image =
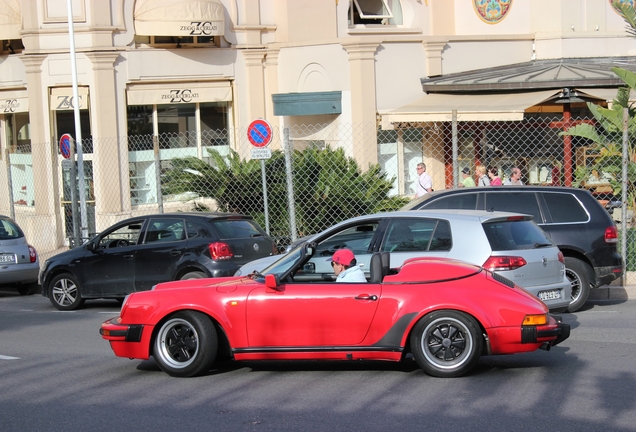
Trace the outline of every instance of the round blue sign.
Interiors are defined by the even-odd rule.
[[[60,151],[63,157],[67,159],[70,159],[71,147],[73,139],[70,135],[71,134],[63,134],[60,138],[59,145]]]
[[[272,130],[271,126],[267,121],[262,119],[258,119],[250,123],[247,133],[248,139],[253,146],[258,147],[264,147],[268,145],[271,141],[272,137]]]

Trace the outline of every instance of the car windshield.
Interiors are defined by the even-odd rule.
[[[0,219],[0,240],[7,240],[19,238],[23,236],[21,230],[11,221],[7,219]]]
[[[553,246],[554,244],[544,231],[539,228],[534,221],[528,220],[521,220],[509,221],[500,221],[483,224],[484,230],[489,241],[493,251],[502,251],[532,249]]]
[[[276,261],[262,271],[262,275],[273,274],[280,275],[285,274],[296,265],[303,256],[302,252],[304,243],[301,243],[287,253],[280,259]]]

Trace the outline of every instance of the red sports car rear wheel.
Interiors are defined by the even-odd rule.
[[[199,375],[208,371],[211,367],[216,357],[218,342],[216,330],[210,318],[202,313],[191,311],[182,311],[173,315],[159,327],[154,343],[153,355],[160,368],[171,376],[180,377],[189,377]]]
[[[463,375],[475,366],[482,352],[483,340],[478,323],[472,317],[458,311],[436,311],[426,316],[415,325],[411,337],[411,345],[414,356],[418,364],[427,374],[438,377],[455,377]]]

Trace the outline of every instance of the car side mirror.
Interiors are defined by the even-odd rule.
[[[316,270],[315,263],[311,262],[308,262],[304,264],[303,269],[303,273],[308,274],[315,274]]]
[[[88,242],[86,246],[87,250],[91,251],[95,251],[96,249],[96,243],[94,242]]]
[[[267,288],[272,288],[270,289],[278,290],[280,283],[277,275],[272,274],[269,274],[265,275],[265,284]]]

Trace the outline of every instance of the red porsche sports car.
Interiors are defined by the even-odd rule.
[[[390,269],[388,252],[376,253],[371,257],[368,283],[341,283],[316,273],[308,261],[315,252],[315,244],[305,242],[263,271],[246,276],[178,281],[159,284],[151,290],[130,294],[123,303],[120,315],[103,323],[100,331],[117,356],[136,359],[148,359],[151,355],[165,372],[173,376],[188,377],[205,373],[212,368],[218,353],[228,353],[236,360],[375,360],[400,361],[410,352],[426,373],[439,377],[454,377],[464,375],[474,367],[481,355],[511,354],[551,348],[569,337],[570,327],[549,314],[545,304],[507,279],[477,266],[443,258],[413,258],[405,261],[399,269]]]

